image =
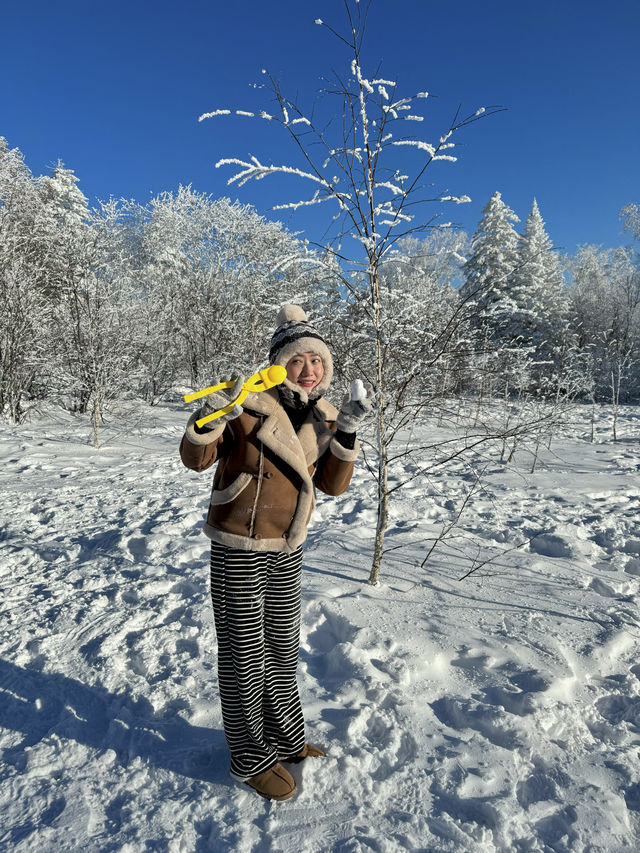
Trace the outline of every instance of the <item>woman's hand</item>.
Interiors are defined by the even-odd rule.
[[[239,396],[244,382],[244,377],[240,376],[235,381],[233,388],[219,390],[205,397],[199,413],[199,418],[203,418],[221,409],[225,408]],[[201,428],[205,430],[210,430],[218,428],[221,425],[238,417],[242,414],[243,410],[242,406],[236,404],[230,412],[219,417],[211,421]],[[214,378],[212,385],[218,385],[222,380]]]
[[[355,380],[351,385],[350,393],[343,398],[342,404],[336,422],[338,429],[346,433],[356,433],[362,421],[372,409],[372,405],[360,380]]]

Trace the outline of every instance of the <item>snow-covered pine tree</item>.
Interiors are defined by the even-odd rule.
[[[47,280],[41,285],[49,298],[55,299],[60,290],[73,285],[74,280],[86,275],[88,246],[91,241],[89,222],[90,216],[87,199],[78,185],[78,178],[71,169],[66,168],[60,160],[49,176],[42,176],[37,180],[40,196],[43,202],[41,222],[41,230],[47,236],[50,258],[48,266],[49,272]]]
[[[624,226],[623,224],[624,229],[630,232],[635,240],[640,242],[640,205],[636,203],[632,203],[621,209],[620,216],[623,220]]]
[[[459,292],[462,308],[474,334],[474,361],[471,384],[478,394],[478,412],[485,397],[492,395],[497,385],[502,384],[504,371],[515,362],[506,352],[510,343],[507,328],[517,305],[512,295],[515,274],[518,263],[518,236],[513,226],[519,219],[512,209],[502,200],[501,193],[496,190],[482,210],[482,215],[471,241],[471,253],[463,268],[464,282]],[[518,380],[522,379],[521,363],[518,356]]]
[[[537,389],[549,394],[555,390],[559,380],[558,371],[561,366],[561,354],[566,351],[567,337],[567,300],[558,256],[552,249],[552,242],[548,235],[535,198],[518,243],[518,255],[510,293],[512,309],[505,326],[504,333],[511,345],[520,346],[529,353],[532,379]]]
[[[89,215],[87,198],[78,186],[79,180],[74,171],[65,167],[63,162],[59,160],[57,166],[53,168],[51,175],[40,178],[39,183],[43,201],[48,205],[54,216],[61,226],[70,227],[77,227],[88,221]]]
[[[514,273],[518,262],[518,236],[512,224],[519,222],[519,218],[502,199],[500,192],[496,191],[482,210],[482,215],[471,241],[471,253],[463,268],[465,279],[460,291],[460,298],[468,304],[470,318],[474,326],[487,326],[499,335],[505,318],[510,314],[509,303]]]

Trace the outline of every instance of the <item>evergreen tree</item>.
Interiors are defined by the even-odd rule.
[[[640,204],[629,204],[620,211],[620,216],[624,221],[624,229],[630,232],[635,240],[640,241]]]
[[[504,203],[499,192],[495,192],[482,210],[483,215],[472,238],[471,255],[462,268],[465,280],[460,292],[460,296],[467,309],[472,326],[488,333],[488,337],[501,339],[505,321],[510,315],[515,306],[511,296],[513,277],[518,261],[518,237],[511,223],[517,223],[519,219],[509,206]]]
[[[539,383],[544,374],[549,380],[558,362],[560,351],[566,346],[567,314],[567,300],[563,291],[564,281],[557,256],[552,250],[552,243],[547,233],[535,198],[518,243],[518,256],[516,269],[512,278],[511,300],[512,310],[506,329],[506,334],[511,343],[525,348],[529,353],[535,375]]]
[[[57,165],[52,171],[51,175],[40,178],[41,194],[44,202],[49,205],[58,223],[62,226],[75,228],[87,222],[89,215],[87,198],[77,185],[79,180],[71,169],[65,168],[61,160]]]
[[[510,358],[504,346],[510,318],[516,307],[511,295],[514,275],[518,260],[518,237],[512,225],[520,220],[503,201],[499,192],[495,192],[483,209],[483,215],[472,238],[471,254],[463,267],[464,282],[460,290],[461,309],[469,324],[472,335],[469,365],[470,385],[478,394],[478,412],[484,397],[493,395],[498,384],[523,381],[523,372],[519,352]]]

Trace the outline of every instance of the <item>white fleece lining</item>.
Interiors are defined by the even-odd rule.
[[[202,416],[199,409],[191,415],[187,424],[185,431],[186,437],[192,444],[199,445],[207,445],[212,443],[218,439],[224,431],[227,422],[225,421],[214,429],[199,434],[195,432],[195,423]]]
[[[301,338],[288,344],[279,351],[273,362],[286,368],[287,364],[295,355],[310,352],[317,354],[323,359],[324,373],[321,382],[311,391],[326,392],[330,386],[333,375],[333,361],[327,346],[323,341],[315,338]],[[292,383],[292,387],[296,390],[303,390]]]
[[[253,474],[246,472],[241,472],[229,486],[224,489],[212,489],[211,497],[210,501],[211,505],[216,506],[223,505],[229,503],[237,498],[253,479]]]
[[[360,445],[357,439],[355,440],[354,449],[349,449],[340,444],[335,437],[331,437],[331,451],[336,457],[342,461],[348,462],[355,461],[360,451]]]
[[[344,461],[353,461],[357,457],[359,446],[357,442],[355,450],[345,450],[324,428],[323,422],[315,419],[312,411],[297,435],[288,416],[279,403],[277,388],[249,395],[245,403],[247,410],[267,416],[255,437],[272,451],[300,477],[301,486],[296,509],[286,539],[255,539],[222,531],[205,523],[203,527],[204,533],[212,540],[231,547],[249,551],[276,551],[293,552],[303,543],[307,535],[307,522],[315,503],[314,487],[308,468],[313,465],[330,444],[335,456]],[[338,412],[328,401],[321,399],[315,405],[325,420],[335,421]]]

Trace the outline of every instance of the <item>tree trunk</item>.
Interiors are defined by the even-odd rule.
[[[530,472],[532,474],[534,473],[537,465],[542,436],[542,428],[540,427],[537,432],[536,437],[536,442],[533,459],[532,466]]]
[[[613,412],[613,422],[612,429],[614,442],[617,442],[617,425],[620,389],[620,369],[618,366],[618,373],[617,382],[613,368],[611,374],[612,402]]]
[[[377,412],[378,476],[377,487],[377,524],[373,559],[369,579],[369,583],[374,586],[378,584],[379,575],[382,561],[384,538],[388,521],[389,494],[388,489],[388,456],[385,432],[384,392],[383,359],[380,297],[377,270],[377,262],[374,256],[370,258],[371,300],[374,311],[374,320],[376,351],[377,392],[376,396]]]
[[[509,399],[509,383],[508,380],[505,384],[504,398],[505,414],[503,435],[501,456],[499,461],[503,462],[505,458],[507,446],[507,435],[510,422]]]
[[[99,446],[99,428],[101,416],[101,410],[100,395],[96,394],[93,407],[92,414],[93,438],[93,447],[97,449]]]
[[[388,467],[388,461],[386,448],[383,448],[380,455],[378,471],[378,509],[374,553],[372,565],[369,578],[369,583],[374,586],[378,585],[383,552],[384,539],[388,521],[389,497],[387,485]]]

